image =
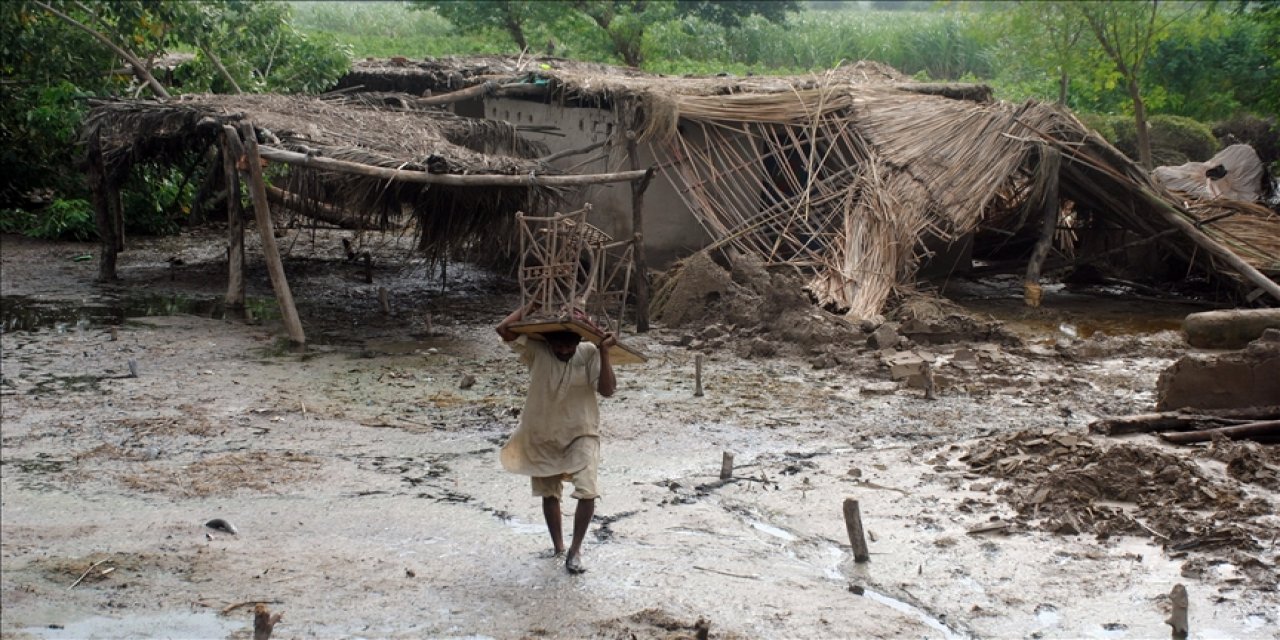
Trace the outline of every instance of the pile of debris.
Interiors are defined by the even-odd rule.
[[[1125,443],[1109,445],[1067,430],[1035,429],[996,436],[973,445],[959,458],[974,471],[1009,482],[995,489],[1016,509],[1019,519],[1026,525],[1065,535],[1091,533],[1103,539],[1113,535],[1135,535],[1159,539],[1171,557],[1180,557],[1193,550],[1227,558],[1259,584],[1275,584],[1275,564],[1254,556],[1271,544],[1275,531],[1274,506],[1261,490],[1273,490],[1280,475],[1280,453],[1253,443],[1215,442],[1208,454],[1227,464],[1227,473],[1219,478],[1191,459],[1147,446]]]

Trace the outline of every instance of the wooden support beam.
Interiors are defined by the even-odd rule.
[[[1280,419],[1280,405],[1202,410],[1194,409],[1182,411],[1140,414],[1100,419],[1090,423],[1088,426],[1089,432],[1112,436],[1160,431],[1184,431],[1225,426],[1231,426],[1251,422]]]
[[[520,175],[490,174],[472,175],[438,174],[422,171],[400,170],[367,165],[261,146],[258,154],[265,159],[309,168],[405,182],[454,186],[556,187],[579,186],[642,180],[647,172],[642,170],[600,174],[578,175]]]
[[[225,298],[226,305],[233,310],[242,311],[245,306],[245,284],[244,271],[245,259],[243,214],[241,201],[239,176],[236,167],[236,160],[243,155],[243,150],[239,142],[239,138],[233,128],[225,127],[221,135],[223,167],[225,176],[226,192],[228,246],[227,250],[228,268],[227,292]]]
[[[649,307],[650,289],[644,240],[643,207],[644,194],[654,175],[654,167],[649,167],[638,182],[632,182],[632,229],[635,239],[633,256],[636,274],[634,285],[636,325],[637,334],[649,331]],[[633,171],[640,167],[638,148],[634,132],[628,131],[626,147],[630,165]]]
[[[1042,220],[1040,233],[1028,263],[1024,280],[1024,301],[1027,306],[1040,307],[1042,290],[1040,286],[1041,269],[1052,245],[1061,206],[1058,197],[1058,178],[1061,154],[1054,148],[1046,144],[1040,144],[1040,164],[1039,171],[1043,177],[1042,186],[1039,194],[1042,212]]]
[[[272,223],[255,133],[252,125],[244,122],[241,126],[244,154],[245,170],[249,181],[250,193],[254,208],[255,216],[261,239],[262,247],[268,270],[281,310],[283,319],[291,340],[297,347],[305,346],[305,336],[286,277],[274,236],[274,228]]]
[[[107,282],[116,280],[117,243],[115,239],[115,227],[110,199],[107,173],[101,147],[101,134],[96,131],[89,137],[87,153],[88,180],[91,191],[91,199],[95,215],[95,221],[100,240],[100,250],[97,281]]]

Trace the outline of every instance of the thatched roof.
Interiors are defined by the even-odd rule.
[[[401,171],[423,171],[438,174],[523,176],[535,171],[545,174],[550,169],[534,159],[547,150],[519,136],[511,125],[502,122],[464,118],[438,111],[404,110],[389,96],[340,96],[328,99],[263,94],[259,95],[189,95],[168,101],[95,101],[82,131],[83,137],[100,136],[108,171],[119,178],[136,163],[187,165],[190,157],[217,145],[223,124],[252,123],[260,141],[281,149]],[[417,215],[423,246],[439,248],[480,237],[491,237],[495,226],[509,225],[515,211],[538,211],[558,193],[552,188],[535,186],[473,188],[409,183],[291,166],[276,184],[316,205],[327,203],[368,218],[397,219],[407,210]]]
[[[632,131],[667,158],[662,167],[718,245],[731,245],[771,262],[794,265],[811,275],[810,289],[820,301],[862,316],[877,313],[895,288],[911,282],[924,249],[924,232],[947,240],[983,227],[1033,235],[1040,226],[1040,213],[1032,213],[1050,183],[1078,209],[1160,243],[1170,253],[1214,276],[1234,278],[1246,292],[1257,286],[1189,237],[1198,230],[1271,278],[1280,275],[1280,218],[1263,207],[1231,202],[1188,202],[1152,182],[1147,173],[1060,107],[1032,102],[1020,105],[992,101],[990,89],[980,85],[932,85],[912,83],[888,66],[864,61],[819,74],[789,77],[671,77],[553,58],[482,56],[406,61],[368,61],[357,65],[343,85],[391,83],[420,93],[445,93],[482,83],[511,90],[541,87],[534,100],[613,110],[623,132]],[[1062,155],[1060,164],[1046,161],[1051,149]]]

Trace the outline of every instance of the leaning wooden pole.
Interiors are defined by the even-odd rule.
[[[243,214],[241,205],[239,176],[236,167],[236,160],[243,155],[243,150],[239,142],[239,137],[233,128],[225,126],[222,135],[222,158],[227,192],[228,274],[227,290],[225,301],[227,306],[235,310],[243,310],[245,303],[245,286],[244,269],[245,259]]]
[[[274,236],[269,207],[255,133],[252,125],[244,122],[241,126],[245,168],[249,182],[251,199],[254,207],[255,217],[261,238],[262,248],[274,290],[281,309],[283,319],[291,340],[297,346],[305,346],[305,336],[285,274]]]

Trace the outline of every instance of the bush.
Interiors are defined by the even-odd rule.
[[[6,210],[0,218],[4,218],[6,227],[12,222],[16,223],[25,222],[24,228],[11,230],[31,237],[50,240],[58,239],[84,241],[95,239],[98,235],[92,207],[87,201],[80,199],[57,199],[41,211],[14,213],[22,210]]]
[[[1265,118],[1250,114],[1240,114],[1230,119],[1217,123],[1213,128],[1213,133],[1223,147],[1239,143],[1247,144],[1253,147],[1263,164],[1271,165],[1280,162],[1280,128],[1275,117]]]
[[[1154,115],[1148,119],[1153,158],[1156,165],[1179,165],[1191,161],[1206,161],[1214,155],[1220,146],[1212,131],[1207,125],[1186,117],[1165,115]],[[1134,159],[1138,158],[1136,129],[1133,117],[1120,115],[1079,114],[1081,121],[1097,132],[1128,157]]]

